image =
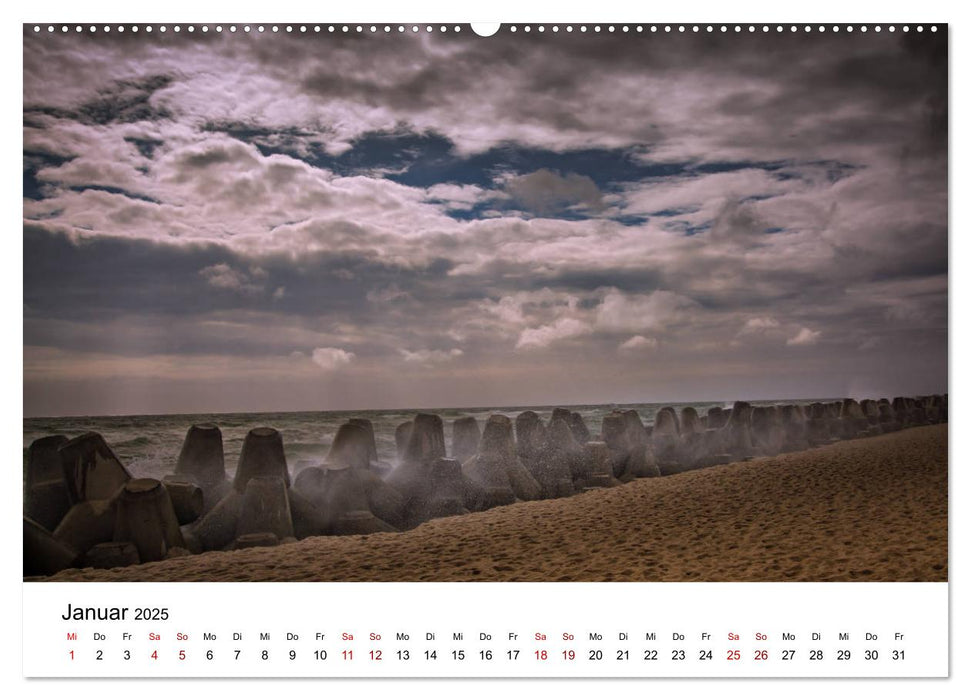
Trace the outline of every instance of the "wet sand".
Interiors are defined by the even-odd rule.
[[[852,440],[801,452],[710,468],[669,477],[639,480],[622,486],[556,500],[519,503],[489,511],[430,521],[411,531],[360,536],[310,538],[294,544],[230,552],[217,552],[112,570],[83,569],[59,572],[52,580],[113,581],[947,581],[947,424],[916,428],[868,439]]]

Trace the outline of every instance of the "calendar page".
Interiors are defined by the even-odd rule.
[[[949,670],[948,25],[944,23],[387,22],[28,22],[23,25],[23,476],[22,673],[25,678],[948,678]]]

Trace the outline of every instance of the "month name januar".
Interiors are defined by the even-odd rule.
[[[65,620],[125,620],[129,608],[105,607],[86,607],[88,608],[76,607],[69,603],[66,611],[61,617]]]

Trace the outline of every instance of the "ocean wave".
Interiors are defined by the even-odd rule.
[[[116,442],[115,446],[120,449],[126,449],[142,447],[152,445],[156,442],[152,438],[145,436],[138,436],[136,437],[127,439]]]

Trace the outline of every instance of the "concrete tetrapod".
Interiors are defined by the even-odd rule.
[[[385,483],[364,483],[371,512],[387,524],[403,529],[413,527],[429,517],[431,504],[439,503],[444,496],[438,492],[439,486],[434,467],[444,458],[444,425],[439,416],[429,414],[417,414],[408,431],[408,443],[402,451],[402,460],[387,478]],[[460,422],[468,432],[479,430],[472,418],[470,425],[468,421]],[[474,494],[470,494],[470,505],[475,506]],[[465,492],[471,492],[470,485],[466,485]],[[460,438],[463,428],[459,428]]]
[[[633,410],[626,410],[621,412],[624,421],[629,452],[625,473],[620,477],[623,482],[638,478],[656,477],[661,475],[657,462],[652,442],[652,433],[646,428],[637,412]]]
[[[860,407],[871,429],[874,426],[880,426],[880,414],[878,404],[876,400],[868,399],[860,400]]]
[[[243,498],[243,494],[233,488],[212,508],[204,516],[189,527],[193,538],[201,551],[217,550],[223,549],[232,542],[235,536]]]
[[[866,436],[869,424],[863,411],[860,405],[856,400],[847,398],[842,401],[839,414],[841,435],[842,439],[850,439]]]
[[[188,430],[180,452],[174,474],[165,477],[164,481],[183,482],[187,480],[201,488],[203,496],[202,514],[206,513],[227,494],[232,486],[226,476],[222,435],[220,429],[213,423],[202,423],[191,426]]]
[[[435,460],[446,456],[443,420],[437,415],[433,414],[419,413],[413,419],[408,441],[405,449],[404,460],[421,463],[430,463]]]
[[[542,490],[540,486],[524,466],[517,455],[513,438],[512,423],[508,417],[500,414],[494,414],[486,421],[477,455],[469,459],[461,468],[464,474],[483,489],[483,508],[489,508],[510,503],[517,499],[526,500],[536,500],[542,496]]]
[[[42,576],[51,575],[59,571],[76,566],[79,562],[80,556],[77,551],[55,537],[41,525],[28,517],[23,516],[23,576]]]
[[[110,499],[116,496],[122,486],[130,480],[131,476],[100,434],[89,432],[70,440],[59,448],[62,466],[72,503],[77,503],[88,500],[99,500]]]
[[[334,518],[333,514],[328,512],[326,499],[327,487],[327,475],[328,469],[326,465],[305,468],[296,475],[291,491],[291,500],[298,499],[309,508],[313,516],[301,514],[301,518],[306,517],[316,518],[319,523],[323,525],[323,534],[329,534]],[[302,529],[296,526],[299,520],[293,512],[295,532]],[[298,540],[301,535],[297,534]]]
[[[204,495],[201,487],[187,478],[181,478],[177,475],[163,477],[162,483],[169,495],[178,521],[180,525],[185,525],[193,522],[203,515],[204,509]]]
[[[785,451],[797,451],[809,448],[809,436],[808,419],[803,406],[797,405],[785,405],[779,408],[781,421],[785,432]]]
[[[405,506],[405,499],[396,488],[379,477],[370,458],[370,447],[373,437],[361,423],[347,423],[340,426],[327,458],[328,469],[349,468],[354,470],[365,491],[370,511],[380,519],[397,528],[403,527],[406,519]]]
[[[543,498],[556,498],[574,494],[573,480],[567,463],[556,458],[549,441],[548,431],[536,413],[532,411],[525,411],[518,415],[515,422],[516,448],[520,460],[541,488]]]
[[[753,447],[757,454],[765,456],[775,456],[782,452],[785,446],[786,438],[786,433],[779,417],[777,406],[757,406],[752,409],[751,420],[751,432]]]
[[[587,464],[587,474],[584,484],[584,490],[595,488],[605,488],[620,485],[620,481],[613,475],[613,465],[610,450],[607,444],[601,441],[592,441],[586,443],[583,447]]]
[[[557,418],[551,421],[548,431],[548,441],[552,460],[565,465],[574,486],[574,492],[581,490],[587,475],[586,469],[587,463],[583,447],[576,441],[575,437],[568,424],[569,414],[564,418]]]
[[[578,444],[583,445],[591,440],[591,434],[581,414],[577,412],[571,412],[568,423]]]
[[[458,460],[441,458],[433,463],[429,471],[429,487],[426,492],[410,503],[408,509],[415,524],[436,518],[467,514],[466,502],[468,498],[468,489],[467,480],[462,473],[461,464]]]
[[[825,404],[819,402],[815,402],[810,404],[808,408],[807,427],[807,440],[811,446],[817,446],[827,444],[833,441],[836,437],[836,429],[837,423],[833,421]]]
[[[367,472],[342,465],[328,465],[304,470],[298,476],[294,485],[294,493],[310,503],[326,525],[326,534],[367,534],[371,532],[394,531],[396,528],[373,513],[367,490],[368,479],[375,476]]]
[[[725,436],[724,444],[727,452],[736,460],[743,460],[752,457],[755,452],[752,442],[751,429],[752,408],[749,403],[742,401],[736,401],[733,405],[728,421],[722,429]]]
[[[68,442],[68,438],[62,435],[51,435],[34,440],[28,449],[24,478],[24,514],[34,520],[48,530],[53,530],[68,511],[72,504],[71,494],[66,480],[59,449]]]
[[[254,533],[272,533],[280,540],[293,536],[294,532],[290,509],[287,486],[280,476],[264,476],[251,478],[247,483],[243,496],[235,534],[237,540],[242,536]]]
[[[529,467],[528,462],[542,453],[546,448],[546,429],[536,412],[530,410],[522,412],[516,416],[514,423],[515,429],[516,450],[518,455],[525,466]]]
[[[446,456],[444,433],[444,424],[439,416],[432,414],[418,414],[412,422],[407,444],[404,449],[400,463],[386,478],[386,482],[397,490],[407,502],[417,496],[426,496],[428,471],[434,461]]]
[[[368,467],[377,474],[383,476],[387,475],[391,470],[391,465],[379,459],[377,448],[375,435],[372,421],[368,419],[354,417],[347,422],[362,428],[366,431],[368,438]]]
[[[680,448],[681,444],[680,427],[677,414],[672,407],[663,407],[655,413],[652,437],[654,454],[661,474],[666,475],[682,471]]]
[[[395,432],[395,437],[397,461],[399,463],[403,461],[410,437],[413,426],[413,421],[408,421],[397,425]]]
[[[74,504],[52,533],[54,537],[79,553],[84,553],[97,544],[112,540],[115,530],[117,497],[111,499],[89,500]]]
[[[347,468],[337,469],[326,469],[325,511],[331,518],[331,530],[334,535],[368,534],[379,532],[392,532],[396,529],[371,513],[366,491],[360,475],[356,470]]]
[[[368,470],[371,463],[371,454],[372,436],[368,433],[366,428],[358,424],[349,422],[343,424],[339,427],[326,459],[327,464],[336,467],[347,467],[362,470]]]
[[[614,411],[602,417],[601,434],[602,440],[609,448],[611,456],[612,471],[615,478],[621,478],[627,471],[627,465],[631,452],[631,448],[627,432],[627,423],[622,413],[618,411]]]
[[[131,542],[138,551],[141,562],[157,561],[165,558],[170,548],[177,547],[184,548],[185,544],[179,526],[169,495],[162,483],[154,479],[139,478],[130,480],[121,492],[117,502],[116,517],[113,540],[117,542]]]
[[[359,427],[365,430],[367,437],[367,446],[368,452],[367,456],[368,466],[378,463],[378,458],[376,442],[372,420],[357,417],[349,418],[348,423]]]
[[[307,537],[330,534],[330,525],[327,521],[325,515],[308,499],[296,488],[300,480],[300,474],[295,479],[293,487],[287,491],[294,536],[298,541]]]
[[[720,429],[726,425],[729,417],[730,413],[724,409],[718,406],[709,408],[706,414],[705,421],[707,429],[712,430]]]
[[[277,430],[267,427],[259,427],[250,430],[244,440],[233,485],[236,491],[243,493],[249,480],[256,477],[280,477],[287,487],[291,484],[281,435]]]
[[[373,473],[369,472],[359,475],[367,498],[369,509],[377,518],[397,529],[405,529],[408,519],[407,505],[404,497],[392,486]]]
[[[187,432],[177,462],[175,474],[188,478],[205,490],[226,480],[225,464],[222,435],[220,429],[213,423],[202,423],[191,426]]]
[[[711,449],[710,438],[704,422],[693,407],[684,407],[681,411],[678,422],[679,428],[678,444],[675,458],[667,463],[667,470],[680,472],[707,466],[711,460]]]
[[[891,432],[900,430],[902,426],[889,402],[883,399],[878,405],[881,429],[885,432]]]
[[[701,419],[696,409],[690,406],[682,408],[679,419],[679,424],[680,434],[682,438],[689,438],[700,434],[704,432],[706,428],[704,421]]]
[[[481,436],[481,432],[477,419],[471,416],[457,418],[452,425],[452,457],[462,463],[476,454]]]
[[[910,399],[898,396],[893,398],[891,405],[894,413],[902,427],[910,427],[916,424],[913,413],[912,403]]]

